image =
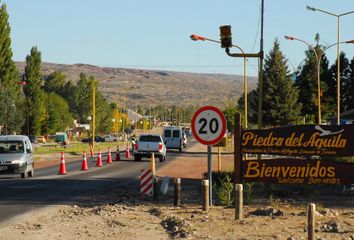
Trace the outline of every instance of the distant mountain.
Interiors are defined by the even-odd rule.
[[[208,74],[193,73],[166,71],[159,71],[135,69],[99,67],[93,65],[81,64],[68,65],[64,64],[42,63],[42,73],[44,77],[55,71],[60,71],[64,73],[68,80],[77,81],[81,72],[89,76],[92,75],[99,81],[99,90],[111,103],[117,95],[121,103],[124,93],[126,97],[126,105],[133,109],[136,105],[147,106],[152,106],[160,104],[181,106],[196,105],[214,105],[223,108],[225,100],[229,100],[235,98],[239,98],[243,93],[243,76],[238,75]],[[257,77],[247,77],[249,90],[250,91],[256,88]],[[15,62],[20,72],[24,71],[25,62]]]

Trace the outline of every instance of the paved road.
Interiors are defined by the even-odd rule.
[[[144,159],[140,162],[136,162],[132,160],[113,161],[113,164],[109,165],[104,164],[101,168],[94,167],[96,163],[96,158],[88,159],[89,167],[89,171],[80,171],[81,165],[81,161],[72,162],[66,164],[68,175],[57,175],[58,171],[58,166],[49,167],[35,170],[35,178],[20,179],[18,175],[0,175],[0,187],[1,191],[0,198],[0,223],[10,218],[41,207],[45,206],[75,203],[91,195],[114,188],[130,185],[139,191],[139,178],[141,170],[149,168],[149,159]],[[167,162],[161,163],[157,160],[157,168],[163,165],[175,160],[179,153],[174,151],[170,151],[167,156]]]

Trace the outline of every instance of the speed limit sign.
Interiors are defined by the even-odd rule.
[[[224,136],[226,132],[226,121],[225,117],[221,111],[217,108],[213,106],[204,106],[195,112],[192,119],[191,125],[193,134],[197,141],[205,145],[213,145],[218,143]]]

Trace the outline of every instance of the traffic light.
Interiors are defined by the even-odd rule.
[[[220,37],[221,47],[224,48],[231,48],[232,46],[232,39],[231,34],[232,36],[231,30],[231,26],[229,25],[219,26],[220,32]]]

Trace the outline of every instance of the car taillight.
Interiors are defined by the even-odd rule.
[[[135,144],[135,149],[138,150],[138,143]]]
[[[161,143],[159,143],[159,151],[160,153],[163,149],[163,144]]]

